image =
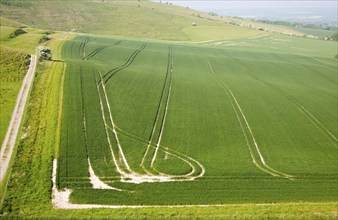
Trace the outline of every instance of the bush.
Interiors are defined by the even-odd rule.
[[[46,60],[52,60],[52,52],[50,48],[41,46],[37,49],[39,49],[40,58]]]
[[[331,36],[332,41],[333,40],[336,41],[338,41],[338,32],[337,32],[335,33]]]
[[[47,35],[45,35],[41,37],[39,41],[39,43],[43,43],[49,41],[51,38]]]
[[[20,29],[15,30],[13,33],[11,33],[9,37],[11,38],[15,38],[15,37],[20,35],[23,34],[27,33],[27,32],[20,28]]]

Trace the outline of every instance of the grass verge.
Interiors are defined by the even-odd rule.
[[[23,129],[27,134],[25,138],[21,138],[18,145],[16,159],[13,165],[12,172],[7,188],[7,192],[5,196],[5,200],[2,207],[1,212],[4,213],[18,212],[23,213],[39,204],[43,207],[50,203],[50,177],[51,163],[54,151],[56,140],[55,132],[57,125],[58,110],[61,78],[63,71],[64,63],[60,62],[46,62],[39,65],[34,84],[32,89],[24,122]]]
[[[17,95],[21,87],[22,81],[27,71],[30,62],[29,55],[19,51],[0,45],[0,107],[1,111],[0,118],[0,143],[1,145],[6,134],[7,130],[15,104]]]

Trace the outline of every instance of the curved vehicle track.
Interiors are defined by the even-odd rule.
[[[209,69],[211,75],[218,83],[222,87],[230,102],[235,113],[242,131],[244,137],[253,162],[257,168],[273,176],[290,179],[294,178],[293,176],[276,170],[270,167],[266,162],[263,156],[257,143],[254,135],[246,117],[241,108],[237,100],[229,86],[222,81],[219,77],[214,70],[207,57],[203,56],[204,59]],[[255,158],[258,157],[258,159]]]

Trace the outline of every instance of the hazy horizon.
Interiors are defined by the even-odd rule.
[[[310,1],[306,0],[284,1],[270,1],[266,0],[257,1],[253,0],[239,1],[213,0],[206,1],[204,0],[192,0],[188,1],[178,0],[171,0],[167,1],[161,1],[172,3],[172,4],[191,8],[207,12],[214,12],[223,16],[235,16],[259,20],[259,19],[280,20],[300,22],[304,23],[325,24],[333,26],[337,26],[337,1]]]

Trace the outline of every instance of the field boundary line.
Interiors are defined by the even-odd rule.
[[[66,69],[66,64],[65,62],[61,65],[63,65],[62,71],[62,75],[60,78],[59,98],[58,103],[58,117],[56,135],[56,146],[54,150],[54,154],[58,159],[59,155],[59,148],[61,139],[61,135],[62,117],[63,100],[64,94],[64,84]]]
[[[62,69],[59,86],[59,91],[58,96],[59,94],[58,102],[58,106],[57,121],[55,135],[54,155],[54,158],[59,158],[59,153],[61,141],[61,135],[62,119],[64,95],[64,84],[66,72],[67,65],[64,61],[62,64]],[[57,176],[54,178],[60,179],[59,173],[56,173]],[[68,132],[67,130],[67,134],[68,136]]]
[[[65,154],[66,158],[69,158],[68,157],[69,153],[69,147],[68,149],[69,143],[69,130],[70,124],[69,120],[66,120],[66,123],[63,122],[65,122],[62,117],[61,119],[60,142],[60,148],[61,150],[61,146],[62,142],[61,143],[62,135],[62,129],[64,129],[67,137],[66,142]],[[66,95],[69,90],[70,84],[69,86],[70,78],[71,74],[67,73],[65,75],[67,83],[64,83],[64,90],[66,91]],[[70,106],[70,96],[66,96],[65,105],[63,106]],[[65,162],[65,167],[68,168],[68,160],[66,159]],[[69,176],[68,173],[69,172],[67,168],[66,170],[66,176]],[[64,115],[63,108],[62,110],[62,115]],[[60,173],[57,174],[59,174],[58,176],[60,180]],[[65,98],[64,96],[63,99]]]

